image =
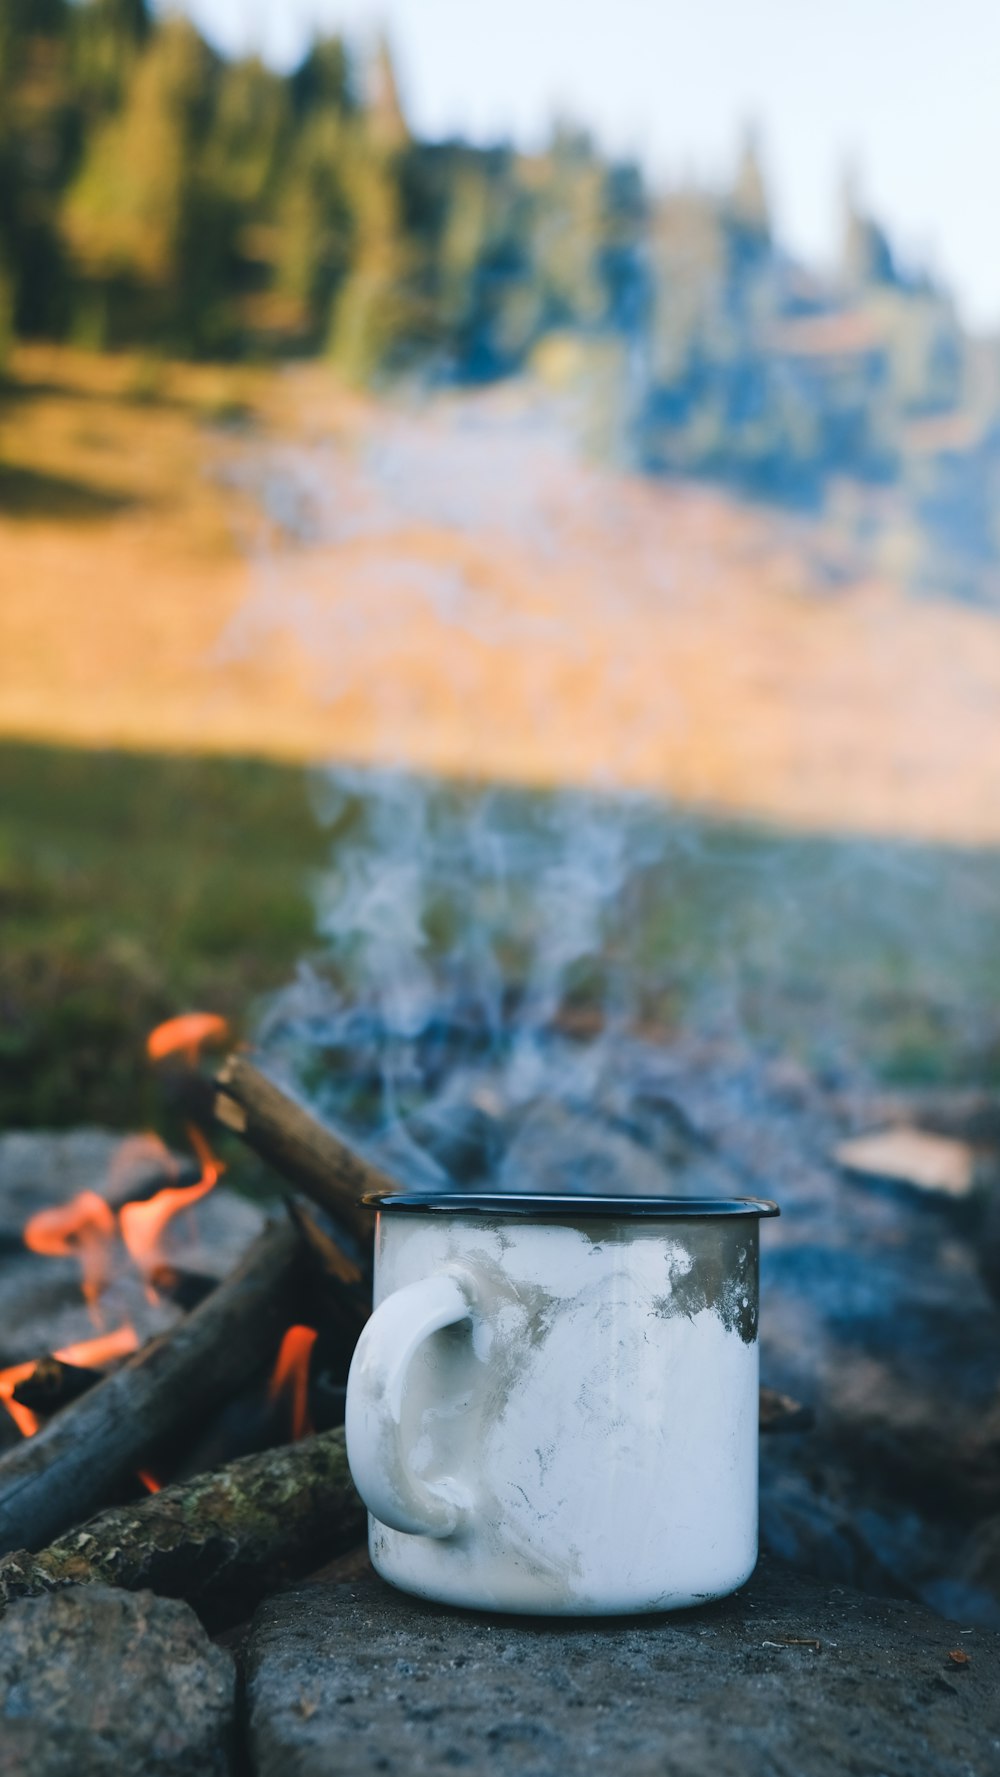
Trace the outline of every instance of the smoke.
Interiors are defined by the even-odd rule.
[[[334,768],[316,778],[316,811],[331,832],[331,866],[317,886],[317,926],[329,952],[272,1003],[259,1035],[262,1044],[308,1068],[318,1055],[353,1056],[354,1076],[345,1093],[333,1070],[313,1084],[342,1118],[367,1108],[367,1130],[391,1141],[408,1113],[475,1098],[476,1084],[488,1080],[492,1101],[509,1112],[542,1097],[569,1105],[601,1091],[619,1033],[636,1014],[636,985],[641,975],[642,924],[627,915],[662,860],[666,834],[650,800],[640,796],[600,797],[572,791],[533,795],[495,788],[444,786],[403,771]],[[574,1005],[587,1008],[588,1040],[560,1036],[560,1021]],[[377,1083],[377,1109],[356,1089],[360,1053],[365,1053],[364,1084]]]
[[[310,774],[315,813],[329,837],[328,862],[315,881],[316,948],[267,1007],[256,1036],[269,1065],[402,1184],[418,1187],[694,1196],[775,1195],[785,1212],[763,1243],[765,1378],[820,1408],[828,1429],[765,1454],[764,1529],[769,1546],[829,1578],[884,1587],[887,1577],[976,1621],[996,1613],[967,1524],[908,1506],[897,1476],[916,1472],[907,1428],[930,1421],[926,1447],[961,1448],[990,1406],[996,1324],[971,1243],[942,1235],[928,1210],[846,1184],[829,1158],[844,1134],[908,1110],[886,1087],[991,1083],[1000,1068],[1000,1019],[991,987],[1000,969],[1000,856],[985,848],[932,845],[904,835],[945,827],[962,789],[932,736],[937,802],[891,750],[905,730],[875,731],[842,694],[875,663],[874,702],[891,670],[897,714],[927,690],[896,658],[895,609],[863,603],[857,631],[845,606],[811,605],[787,576],[763,595],[774,560],[756,520],[740,515],[741,578],[726,592],[716,506],[701,496],[639,492],[578,462],[559,413],[481,399],[380,418],[359,434],[249,456],[243,482],[258,500],[254,593],[222,643],[234,661],[298,646],[307,694],[320,700],[334,763]],[[850,673],[800,678],[819,623],[850,634]],[[791,698],[806,725],[772,743],[787,622],[798,635]],[[880,836],[837,834],[834,813],[857,807]],[[745,818],[698,812],[701,790]],[[696,677],[708,673],[714,697],[698,719]],[[846,720],[850,742],[838,779],[831,754]],[[927,700],[945,728],[958,704]],[[770,820],[746,818],[761,787]],[[758,648],[747,691],[741,648]],[[740,626],[757,599],[762,633]],[[811,697],[824,720],[808,731]]]
[[[848,811],[882,830],[945,827],[965,794],[919,712],[929,688],[896,658],[897,611],[856,592],[857,614],[812,589],[802,560],[788,581],[795,533],[701,492],[650,488],[583,459],[575,404],[522,386],[388,407],[309,409],[298,446],[255,442],[236,460],[255,586],[219,645],[228,660],[273,660],[294,649],[298,705],[316,708],[315,741],[348,762],[313,773],[316,814],[331,833],[330,865],[317,887],[317,951],[268,1011],[261,1034],[273,1057],[370,1141],[396,1143],[417,1117],[486,1092],[510,1111],[543,1100],[633,1116],[617,1057],[627,1034],[649,1024],[667,1041],[685,1030],[722,1043],[738,1038],[833,1081],[988,1077],[1000,1048],[987,971],[1000,956],[995,855],[903,839],[811,836],[795,826],[844,826]],[[813,681],[782,661],[781,644],[811,650]],[[934,778],[905,763],[913,734],[934,756]],[[834,672],[817,645],[820,630],[849,651]],[[745,811],[740,821],[697,814],[701,798]],[[938,727],[953,742],[950,697],[936,684]],[[933,649],[934,670],[962,678],[964,663]],[[843,736],[843,695],[847,684],[864,688]],[[906,635],[925,619],[911,607]]]

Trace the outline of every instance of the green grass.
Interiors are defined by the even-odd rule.
[[[726,1030],[740,1029],[773,1053],[797,1058],[814,1073],[835,1076],[860,1069],[891,1085],[1000,1084],[1000,853],[892,842],[797,836],[687,822],[677,824],[663,864],[645,890],[642,947],[653,980],[670,984],[683,1017]]]
[[[314,818],[306,772],[257,762],[149,757],[6,744],[0,747],[0,1128],[101,1123],[125,1129],[163,1121],[161,1099],[144,1060],[143,1040],[151,1025],[186,1008],[215,1010],[230,1018],[236,1034],[251,1034],[264,995],[288,980],[300,958],[318,952],[311,887],[336,845],[351,846],[352,812],[326,834]],[[569,972],[563,987],[581,1000],[603,997],[618,973],[634,1011],[670,1028],[681,1022],[748,1034],[756,1043],[831,1076],[860,1064],[885,1081],[1000,1084],[1000,854],[801,838],[651,812],[647,863],[608,911],[598,958],[584,959]],[[444,874],[441,903],[428,906],[428,932],[439,941],[489,910],[490,883],[476,890],[461,870]],[[544,797],[512,796],[513,821],[545,825]],[[446,818],[462,817],[472,792],[441,791],[435,798]],[[523,929],[531,933],[531,877],[517,888]],[[522,968],[516,944],[503,951],[511,980]]]
[[[4,744],[0,749],[0,1127],[70,1125],[84,1120],[129,1128],[156,1119],[160,1105],[143,1056],[144,1033],[162,1018],[192,1007],[223,1012],[240,1032],[249,1029],[261,994],[283,982],[315,938],[309,879],[325,856],[326,844],[310,810],[305,773],[257,762],[147,757]]]

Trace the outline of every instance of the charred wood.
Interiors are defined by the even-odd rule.
[[[362,1157],[242,1055],[231,1055],[217,1076],[213,1111],[218,1122],[241,1137],[258,1155],[332,1217],[358,1242],[366,1261],[373,1225],[372,1213],[361,1201],[366,1194],[398,1191],[396,1182]]]
[[[148,1282],[157,1293],[185,1312],[189,1312],[198,1307],[209,1297],[218,1286],[221,1280],[209,1274],[182,1268],[169,1263],[163,1263],[153,1268],[148,1277]]]
[[[170,1485],[133,1505],[110,1508],[34,1555],[22,1549],[0,1561],[0,1605],[67,1586],[97,1582],[128,1590],[149,1589],[160,1595],[188,1599],[210,1627],[217,1628],[244,1618],[263,1595],[329,1561],[364,1538],[367,1515],[350,1479],[342,1429],[240,1459],[215,1472]]]
[[[264,1231],[235,1272],[196,1309],[49,1421],[39,1433],[0,1459],[0,1552],[21,1547],[38,1548],[98,1508],[160,1448],[186,1436],[274,1357],[282,1331],[295,1316],[305,1260],[297,1231],[288,1222]]]
[[[19,1404],[44,1417],[49,1416],[79,1398],[102,1380],[106,1372],[85,1366],[68,1363],[52,1354],[38,1360],[32,1373],[13,1388],[13,1397]]]
[[[327,1319],[336,1325],[342,1344],[350,1355],[362,1329],[371,1313],[371,1272],[356,1263],[304,1207],[293,1199],[287,1199],[287,1209],[302,1238],[318,1276],[331,1285],[324,1298]]]

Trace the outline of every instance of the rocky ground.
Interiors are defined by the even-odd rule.
[[[952,1625],[913,1603],[879,1599],[803,1577],[768,1559],[736,1597],[703,1609],[644,1620],[549,1622],[468,1614],[424,1604],[391,1590],[358,1559],[263,1604],[232,1654],[211,1643],[186,1605],[92,1587],[13,1605],[0,1625],[0,1772],[37,1777],[117,1777],[127,1769],[164,1777],[193,1772],[261,1777],[476,1773],[544,1777],[621,1769],[642,1777],[952,1777],[990,1777],[1000,1763],[1000,1634]]]
[[[619,1053],[634,1096],[631,1122],[605,1120],[602,1094],[616,1096],[613,1070],[586,1109],[538,1109],[501,1134],[518,1179],[572,1161],[624,1189],[651,1190],[666,1174],[677,1191],[767,1190],[783,1202],[783,1219],[765,1229],[763,1378],[815,1408],[815,1427],[762,1441],[762,1565],[734,1599],[697,1611],[639,1621],[550,1623],[455,1613],[402,1597],[374,1578],[361,1554],[264,1603],[251,1621],[213,1644],[187,1605],[93,1588],[10,1605],[0,1624],[0,1775],[114,1777],[127,1770],[289,1777],[376,1773],[517,1772],[529,1777],[614,1769],[676,1777],[985,1777],[1000,1768],[1000,1658],[996,1404],[1000,1342],[989,1216],[979,1201],[941,1202],[843,1177],[830,1158],[839,1140],[933,1104],[849,1094],[736,1046],[689,1043],[664,1052],[640,1043]],[[115,1137],[81,1130],[64,1136],[12,1135],[0,1142],[0,1235],[5,1238],[0,1324],[7,1363],[39,1348],[52,1326],[78,1337],[87,1325],[74,1262],[19,1253],[18,1230],[39,1199],[62,1200],[82,1183],[105,1189],[118,1151]],[[229,1262],[257,1225],[257,1212],[220,1193],[203,1228],[213,1257]],[[951,1096],[937,1111],[992,1142],[991,1110]]]

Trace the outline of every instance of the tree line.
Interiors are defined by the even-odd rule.
[[[921,270],[900,263],[883,229],[846,193],[841,264],[826,274],[795,262],[775,237],[757,149],[749,138],[728,188],[649,191],[636,167],[607,160],[580,130],[556,127],[544,152],[419,140],[408,130],[386,44],[363,55],[339,36],[317,38],[290,74],[215,53],[183,15],[156,16],[146,0],[0,0],[0,366],[11,339],[42,337],[108,350],[213,358],[324,356],[347,378],[365,385],[414,369],[442,380],[485,381],[546,360],[597,394],[599,439],[633,467],[714,478],[767,498],[828,507],[851,562],[911,559],[918,584],[1000,601],[1000,352],[995,341],[970,341],[946,292]]]
[[[540,335],[556,326],[593,327],[610,322],[628,301],[646,198],[635,169],[604,165],[584,134],[557,130],[548,153],[534,156],[415,141],[406,126],[386,45],[361,58],[338,36],[315,40],[299,66],[283,77],[257,59],[227,60],[214,52],[184,16],[154,17],[143,0],[0,0],[0,330],[11,336],[67,339],[99,349],[139,347],[186,355],[326,354],[349,376],[364,381],[421,360],[474,377],[500,374],[519,365]]]

